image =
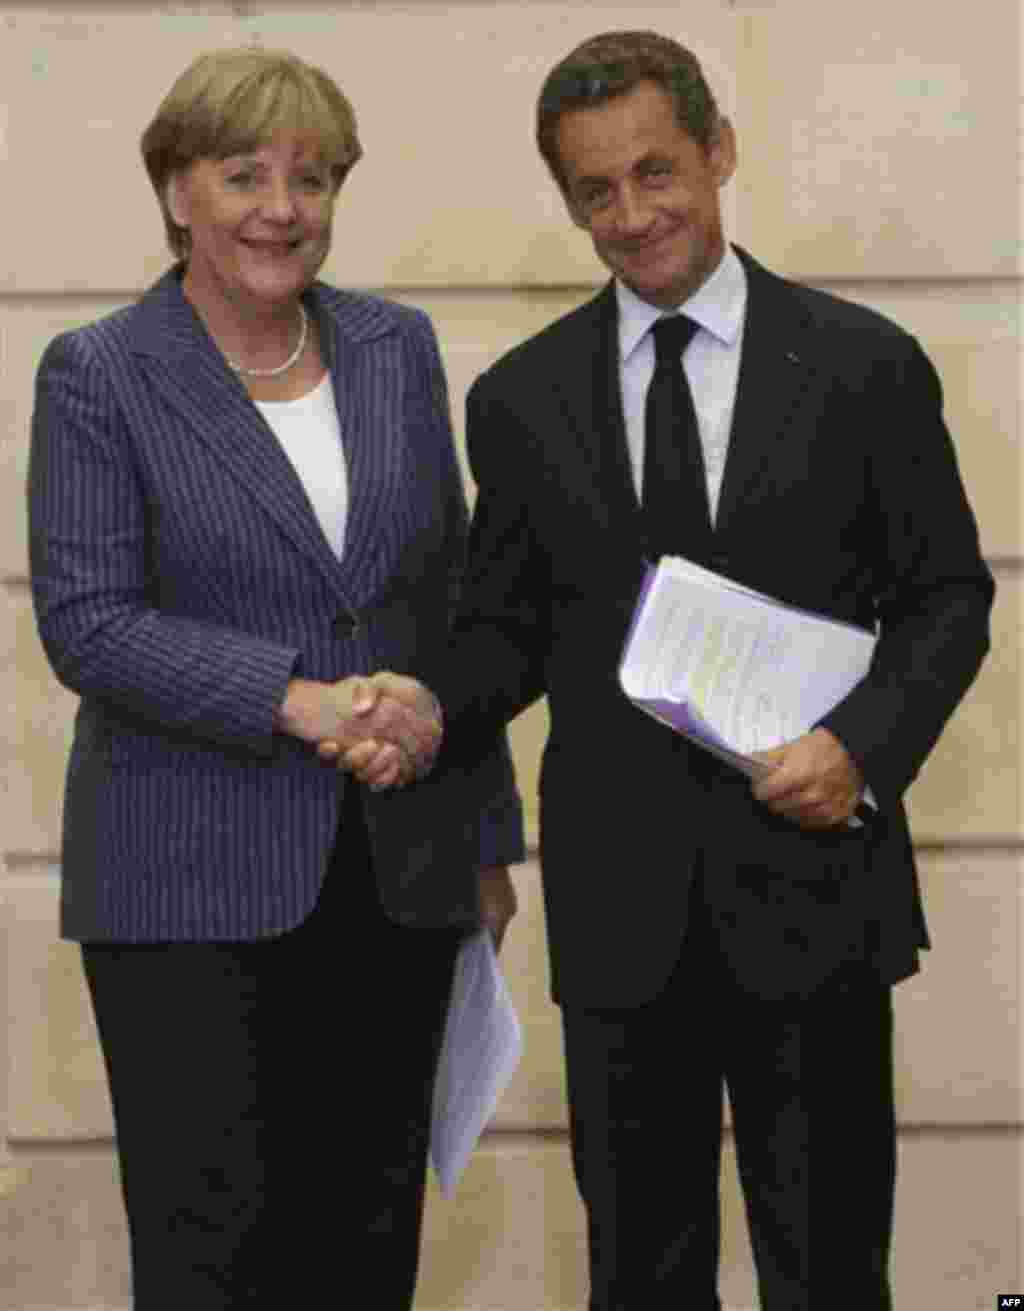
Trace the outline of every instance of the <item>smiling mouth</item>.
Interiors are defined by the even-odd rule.
[[[677,231],[673,230],[662,232],[655,236],[648,236],[638,241],[624,241],[620,245],[623,254],[629,257],[649,257],[656,254],[675,238]]]
[[[641,246],[626,247],[623,251],[623,255],[627,260],[643,264],[655,262],[664,254],[668,244],[660,239],[656,241],[646,243]]]
[[[294,252],[301,245],[301,239],[297,238],[289,241],[262,241],[247,239],[242,239],[242,243],[248,248],[259,253],[264,253],[274,255],[285,255]]]

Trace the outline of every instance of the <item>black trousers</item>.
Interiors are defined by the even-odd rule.
[[[433,1082],[459,932],[402,928],[387,919],[380,907],[358,806],[349,806],[319,903],[303,925],[274,940],[233,944],[83,945],[83,956],[111,1087],[131,1246],[135,1311],[224,1311],[236,1308],[341,1305],[353,1294],[378,1311],[408,1311],[412,1304],[418,1258]]]
[[[563,1009],[574,1169],[588,1220],[592,1311],[718,1311],[720,1145],[724,1087],[728,1087],[741,1181],[758,1278],[761,1311],[820,1311],[824,1307],[892,1311],[888,1277],[895,1167],[891,988],[853,974],[800,1003],[763,1002],[740,992],[721,957],[698,880],[689,928],[677,968],[663,993],[646,1006],[629,1010]]]

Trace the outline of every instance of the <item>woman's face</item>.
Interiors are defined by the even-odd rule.
[[[250,153],[222,159],[199,159],[171,180],[167,196],[174,221],[189,229],[191,244],[185,281],[189,296],[200,305],[228,304],[235,310],[272,310],[293,303],[315,277],[329,250],[335,194],[330,169],[309,139],[285,132]]]

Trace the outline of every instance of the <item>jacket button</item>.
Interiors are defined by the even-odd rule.
[[[352,614],[345,613],[337,615],[332,624],[335,635],[341,638],[348,638],[354,635],[358,629],[358,617]]]

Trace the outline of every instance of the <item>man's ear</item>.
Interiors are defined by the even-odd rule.
[[[720,116],[708,152],[716,183],[719,188],[723,186],[733,177],[737,164],[737,149],[735,132],[729,118]]]

